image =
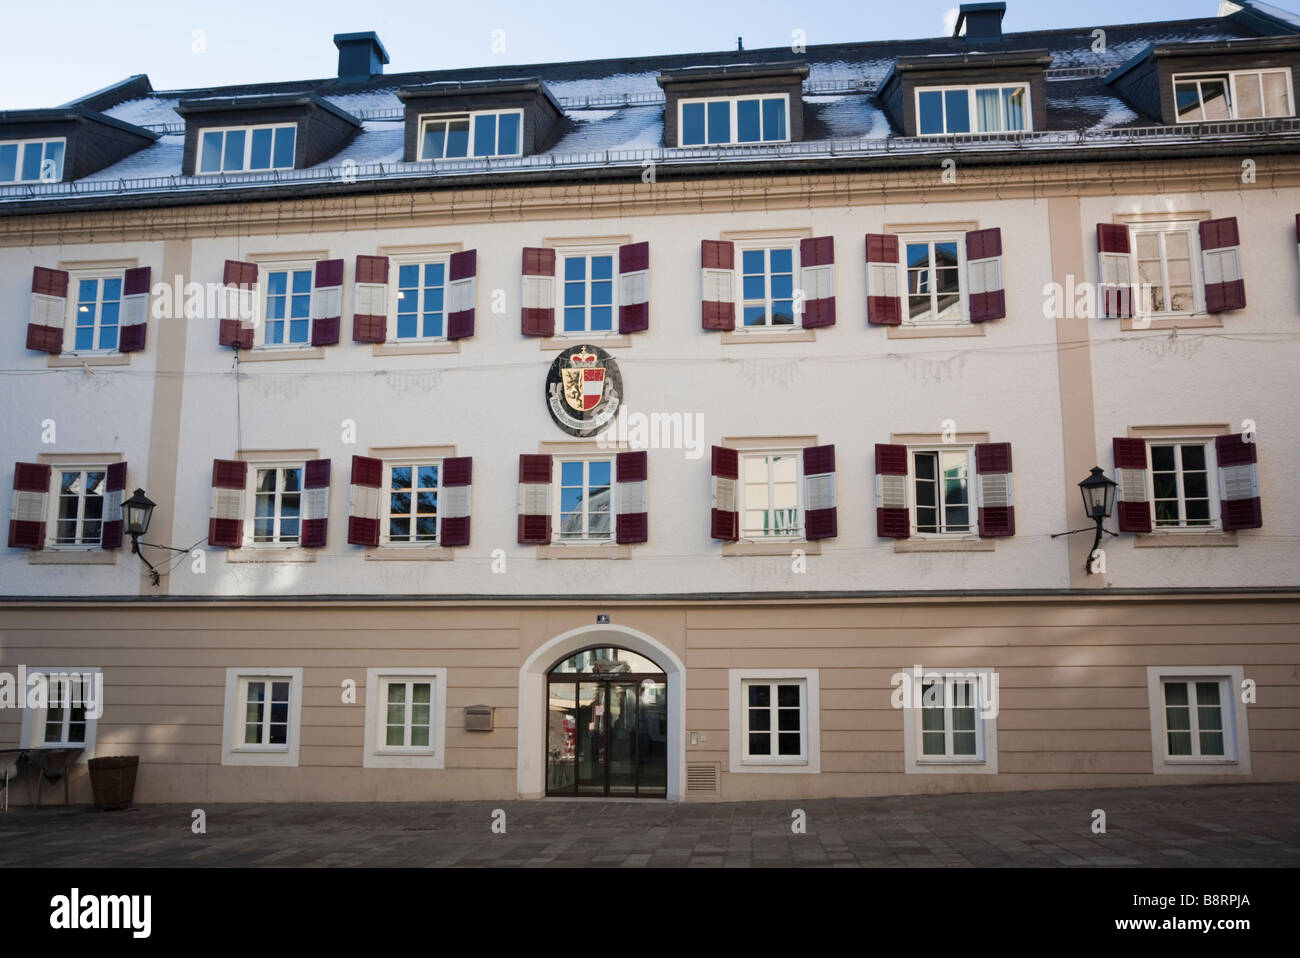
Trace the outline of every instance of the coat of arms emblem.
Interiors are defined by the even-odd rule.
[[[605,385],[605,367],[597,363],[597,356],[582,346],[582,351],[571,355],[568,368],[562,368],[563,392],[566,403],[572,408],[580,412],[586,412],[597,407],[604,393]]]
[[[578,345],[565,350],[553,362],[546,382],[546,395],[548,408],[555,423],[568,434],[581,437],[591,437],[603,430],[614,418],[621,400],[622,382],[617,365],[611,356],[600,348],[587,345]]]

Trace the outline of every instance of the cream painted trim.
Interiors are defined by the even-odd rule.
[[[728,673],[729,772],[735,774],[763,773],[776,774],[820,774],[820,702],[819,669],[758,669],[732,668]],[[807,761],[785,764],[745,763],[742,739],[743,727],[741,711],[746,707],[742,693],[742,682],[751,680],[765,681],[782,680],[804,681],[806,687],[806,732]]]
[[[457,447],[453,444],[446,445],[408,446],[389,446],[369,447],[367,457],[394,461],[407,458],[414,459],[433,459],[455,457]]]
[[[304,695],[303,668],[248,668],[226,668],[221,765],[279,766],[298,767],[302,704]],[[240,678],[288,678],[290,682],[290,704],[286,748],[282,750],[259,749],[246,751],[241,747],[243,736],[240,732],[243,722],[243,713],[239,706],[239,694]]]
[[[455,548],[437,545],[431,546],[390,546],[367,549],[364,556],[367,561],[453,561]]]
[[[809,329],[800,329],[787,332],[746,332],[738,330],[722,332],[721,340],[723,344],[782,343],[809,342],[816,341],[817,328]]]
[[[91,354],[80,356],[73,352],[47,356],[47,368],[65,368],[111,366],[125,366],[131,363],[131,353]]]
[[[552,455],[583,455],[587,454],[612,453],[630,448],[626,441],[618,443],[607,442],[603,444],[595,440],[557,441],[538,441],[538,453]]]
[[[822,555],[822,540],[784,539],[779,541],[769,542],[762,542],[754,540],[745,540],[734,542],[724,542],[722,550],[723,557],[742,556],[792,556],[795,550],[800,550],[806,555]]]
[[[296,348],[276,347],[255,347],[251,349],[240,349],[239,354],[239,364],[265,362],[300,360],[320,360],[325,358],[325,347],[300,347]]]
[[[1113,215],[1112,221],[1117,224],[1125,225],[1177,221],[1192,221],[1197,222],[1213,218],[1212,212],[1208,210],[1187,211],[1167,210],[1169,211],[1117,213]],[[1163,190],[1161,195],[1168,195]]]
[[[29,681],[34,674],[51,675],[78,673],[87,676],[99,676],[91,682],[100,697],[93,710],[102,713],[96,717],[91,716],[91,709],[87,708],[85,728],[81,753],[73,760],[73,765],[83,765],[96,756],[98,725],[105,707],[103,688],[102,667],[54,666],[43,667],[28,666],[26,670]],[[30,748],[42,744],[34,740],[38,734],[44,739],[45,708],[25,708],[27,689],[18,689],[17,694],[21,715],[19,734],[19,748]],[[9,787],[14,785],[11,779]]]
[[[996,548],[996,538],[962,539],[937,538],[921,538],[895,539],[893,549],[894,553],[980,552],[993,552]]]
[[[720,231],[719,236],[721,241],[740,242],[757,240],[797,238],[798,239],[813,237],[813,230],[807,226],[801,228],[776,228],[749,230],[736,230]]]
[[[302,459],[307,460],[320,458],[319,449],[295,449],[273,450],[254,449],[250,450],[238,450],[235,454],[236,460],[250,462],[290,460]]]
[[[1126,332],[1133,331],[1179,329],[1221,328],[1224,326],[1221,314],[1194,313],[1185,318],[1153,319],[1145,320],[1121,317],[1121,330]]]
[[[461,352],[461,340],[441,341],[425,343],[415,343],[407,345],[387,343],[379,344],[373,344],[372,356],[380,357],[456,354]]]
[[[440,255],[463,251],[463,243],[459,242],[431,244],[390,245],[377,247],[375,251],[376,255],[398,258],[414,257],[422,255]]]
[[[611,540],[611,545],[572,545],[554,544],[537,546],[537,558],[542,560],[553,559],[630,559],[632,554],[632,544],[616,544]]]
[[[270,564],[289,563],[308,563],[315,562],[317,549],[298,546],[286,547],[264,546],[247,546],[226,550],[225,555],[227,563],[266,563]]]
[[[885,234],[903,234],[914,233],[918,234],[935,233],[967,232],[980,229],[978,221],[939,221],[935,222],[919,222],[886,224],[881,228]]]
[[[367,668],[363,760],[363,768],[403,768],[444,769],[446,765],[447,685],[447,668]],[[379,697],[379,681],[386,678],[395,679],[432,679],[434,701],[431,710],[430,749],[428,753],[393,753],[380,751],[379,731],[387,726],[380,718],[386,715],[386,702]]]
[[[1153,770],[1154,774],[1181,775],[1252,775],[1247,708],[1240,700],[1245,670],[1240,666],[1152,666],[1147,668],[1147,677]],[[1231,729],[1237,759],[1230,761],[1169,762],[1166,755],[1164,703],[1161,684],[1163,679],[1190,678],[1227,677],[1228,703],[1232,704],[1234,721]],[[1229,731],[1226,721],[1224,732]]]
[[[921,695],[921,683],[927,673],[980,673],[996,677],[992,682],[977,681],[977,685],[986,688],[992,685],[992,716],[982,716],[985,704],[982,700],[976,714],[981,715],[984,751],[984,760],[923,760],[920,756],[920,707],[903,707],[904,731],[904,774],[998,774],[998,754],[996,717],[1000,706],[996,668],[943,668],[930,665],[922,665],[922,676],[918,679],[911,671],[901,671],[895,674],[893,684],[897,684],[897,677],[902,674],[905,682],[913,682],[911,702],[919,702]]]
[[[1202,438],[1206,436],[1231,434],[1231,426],[1227,424],[1190,424],[1186,425],[1152,426],[1130,426],[1128,430],[1128,438]]]
[[[261,265],[282,262],[296,262],[308,260],[323,260],[331,258],[330,252],[326,250],[314,250],[312,251],[294,251],[259,253],[243,254],[243,261]]]
[[[131,269],[139,266],[139,258],[117,258],[113,259],[67,261],[63,260],[58,262],[57,269],[67,271],[106,269]]]
[[[924,445],[933,444],[944,445],[942,433],[891,433],[891,444],[902,445]],[[951,445],[958,445],[988,443],[991,435],[987,432],[963,432],[956,434]]]
[[[768,436],[746,437],[723,437],[720,444],[725,448],[741,450],[750,450],[794,448],[804,448],[818,445],[818,437],[814,435],[806,436]]]
[[[123,462],[123,455],[119,453],[89,453],[85,454],[67,453],[40,453],[37,457],[37,463],[55,466],[62,465],[77,465],[102,463],[107,464]]]
[[[610,349],[627,348],[633,346],[633,340],[630,334],[607,336],[584,334],[573,334],[564,336],[546,337],[538,339],[540,351],[564,350],[576,344],[589,344],[604,349]]]
[[[1185,533],[1172,530],[1159,533],[1135,534],[1133,544],[1135,548],[1226,547],[1237,547],[1238,543],[1235,529],[1217,533]]]
[[[58,548],[50,547],[40,550],[29,550],[28,555],[28,565],[116,565],[117,555],[122,549],[106,550],[96,546],[88,549]]]
[[[619,246],[633,243],[633,236],[628,234],[621,235],[558,237],[542,238],[541,243],[541,248],[557,248],[607,246]]]
[[[887,326],[887,338],[900,340],[907,339],[920,339],[962,337],[981,337],[986,335],[985,327],[988,323],[972,323],[967,325],[949,327],[937,326]]]

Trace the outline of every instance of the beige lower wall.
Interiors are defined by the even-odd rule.
[[[606,613],[613,623],[650,635],[686,664],[686,731],[698,733],[699,745],[686,747],[686,764],[716,763],[723,769],[718,794],[688,794],[690,800],[731,800],[1288,780],[1300,780],[1300,593],[1271,596],[1091,596],[703,602],[369,602],[101,603],[59,607],[29,603],[0,604],[0,672],[19,666],[103,669],[106,701],[95,753],[140,755],[139,802],[472,800],[515,798],[520,667],[539,646]],[[1154,775],[1147,684],[1148,666],[1239,666],[1257,685],[1257,703],[1248,707],[1252,775]],[[997,774],[908,774],[904,772],[903,713],[890,707],[891,675],[916,665],[945,669],[996,669],[1001,679]],[[821,774],[732,774],[728,770],[728,670],[734,668],[819,669]],[[398,666],[447,668],[446,769],[440,770],[362,768],[366,669]],[[221,766],[225,670],[229,667],[302,667],[304,679],[300,760],[297,768]],[[461,710],[472,703],[495,706],[495,730],[467,732]],[[0,749],[18,745],[21,713],[0,708]],[[91,800],[84,763],[69,778],[72,803]],[[24,804],[35,786],[29,774],[12,785],[11,803]],[[357,681],[357,704],[342,704],[340,689],[347,678]],[[42,788],[43,803],[62,802],[63,783]]]

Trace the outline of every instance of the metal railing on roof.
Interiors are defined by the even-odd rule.
[[[1282,136],[1300,141],[1300,118],[1279,118],[1162,126],[914,137],[854,138],[776,144],[585,151],[506,158],[471,158],[430,162],[350,164],[344,156],[336,166],[297,170],[102,180],[86,179],[72,182],[22,184],[0,187],[0,202],[162,192],[197,192],[226,188],[259,188],[325,182],[393,181],[429,177],[604,167],[638,167],[649,161],[674,166],[732,162],[756,162],[843,157],[1072,148],[1110,149],[1119,146],[1220,142],[1264,136]]]
[[[1057,80],[1074,80],[1079,79],[1102,78],[1107,76],[1117,68],[1118,64],[1110,65],[1073,66],[1068,67],[1050,68],[1045,71],[1045,78],[1050,81]]]

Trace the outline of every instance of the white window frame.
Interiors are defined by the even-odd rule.
[[[64,342],[71,346],[62,353],[67,356],[90,355],[107,356],[120,354],[125,294],[125,274],[127,267],[104,267],[69,271],[68,294],[65,307]],[[86,349],[76,349],[77,316],[79,304],[79,285],[82,280],[97,280],[98,284],[96,306],[95,341],[99,340],[99,332],[102,328],[103,282],[107,279],[119,279],[123,286],[118,301],[118,337],[116,346],[106,349],[97,346]]]
[[[436,546],[440,543],[442,531],[443,481],[443,458],[415,457],[383,459],[383,496],[381,538],[380,547],[402,549],[420,549]],[[435,539],[429,540],[394,541],[390,536],[390,521],[394,516],[391,511],[392,481],[392,468],[411,467],[413,483],[411,493],[414,499],[419,466],[436,466],[438,470],[438,485],[435,491],[438,497],[438,512],[435,518]],[[414,534],[415,513],[410,513],[397,518],[410,518]]]
[[[730,772],[735,773],[779,773],[820,774],[820,702],[818,669],[740,669],[729,669],[729,740]],[[790,756],[747,756],[747,689],[751,683],[772,684],[802,684],[801,730],[804,754],[797,758]]]
[[[49,137],[37,139],[0,140],[0,147],[12,145],[16,146],[14,179],[0,180],[0,185],[18,185],[47,182],[62,182],[64,169],[67,158],[67,137]],[[39,146],[42,155],[41,169],[48,160],[45,154],[47,145],[58,143],[63,147],[57,166],[56,176],[49,180],[42,179],[39,174],[36,180],[22,179],[23,162],[27,150],[33,146]]]
[[[901,278],[902,328],[961,328],[971,326],[969,306],[969,281],[967,273],[967,262],[965,236],[963,231],[937,230],[899,234],[899,274]],[[908,244],[928,244],[931,248],[928,268],[934,273],[934,245],[948,242],[955,243],[957,250],[959,316],[958,320],[911,320],[910,312],[909,274],[907,252]],[[932,315],[937,312],[937,289],[931,288]]]
[[[231,668],[226,669],[226,678],[223,721],[222,766],[251,765],[297,767],[299,763],[303,687],[303,668]],[[244,743],[247,685],[249,681],[286,681],[290,682],[289,697],[287,741],[285,745],[256,745]]]
[[[103,519],[100,520],[100,537],[93,542],[75,543],[62,543],[58,542],[59,504],[62,474],[66,472],[104,472],[106,487],[109,463],[51,464],[51,484],[49,494],[49,515],[47,521],[46,548],[59,551],[80,552],[99,550],[102,543]],[[78,529],[83,522],[85,498],[84,492],[78,498]],[[107,502],[107,489],[103,497]]]
[[[1029,79],[1021,81],[1010,80],[1005,82],[968,85],[960,84],[936,86],[919,86],[914,89],[914,112],[917,136],[947,136],[989,134],[1013,134],[1033,131],[1032,85]],[[1023,129],[1011,130],[1006,129],[1007,111],[1004,97],[999,96],[1003,125],[1002,130],[981,130],[975,128],[978,116],[975,106],[976,91],[994,89],[999,91],[1013,86],[1023,86],[1025,91],[1024,113],[1026,125]],[[940,92],[943,109],[943,131],[938,133],[921,133],[920,94],[930,92]],[[946,92],[961,90],[968,92],[968,114],[971,124],[970,131],[948,131]]]
[[[552,546],[617,546],[617,535],[616,531],[618,510],[617,453],[612,450],[607,452],[574,453],[553,456]],[[593,462],[609,462],[610,470],[609,499],[609,536],[595,538],[585,535],[581,537],[561,537],[560,530],[563,515],[562,500],[563,496],[562,467],[564,463],[580,462],[588,463]],[[589,489],[589,467],[584,465],[584,489]]]
[[[806,517],[803,463],[803,447],[793,448],[745,449],[738,450],[739,477],[737,482],[738,529],[740,542],[755,543],[790,542],[804,541],[806,536]],[[744,516],[748,508],[746,496],[746,461],[750,459],[763,459],[789,456],[795,461],[795,478],[797,525],[792,533],[777,535],[763,535],[747,534],[744,524]],[[766,511],[775,511],[770,509],[774,479],[769,466],[767,482],[768,494]]]
[[[198,129],[195,142],[194,167],[194,176],[212,176],[224,174],[247,173],[263,173],[278,170],[294,169],[294,159],[297,153],[299,131],[297,122],[279,122],[262,124],[202,127]],[[254,170],[250,168],[253,132],[262,129],[272,129],[271,166]],[[275,129],[292,128],[294,132],[294,154],[288,166],[274,166],[275,146]],[[226,136],[232,132],[245,132],[245,138],[242,165],[238,170],[228,170],[224,168]],[[204,137],[211,133],[220,133],[222,137],[221,159],[222,169],[204,171],[202,167]]]
[[[1204,290],[1201,268],[1201,253],[1198,221],[1193,219],[1170,219],[1172,220],[1128,223],[1130,243],[1130,274],[1136,287],[1132,309],[1136,319],[1166,319],[1195,317],[1205,314]],[[1145,292],[1140,271],[1140,257],[1138,249],[1138,235],[1144,233],[1156,233],[1159,239],[1161,272],[1160,277],[1161,291],[1165,304],[1170,302],[1166,234],[1173,231],[1184,232],[1188,235],[1188,251],[1193,302],[1191,310],[1146,310],[1145,305]]]
[[[20,696],[21,720],[19,738],[21,748],[59,747],[78,748],[78,743],[46,743],[45,738],[46,716],[47,710],[43,707],[33,709],[26,707],[28,688],[16,688],[16,694]],[[92,682],[98,681],[98,692],[102,697],[102,669],[98,667],[32,667],[26,669],[28,680],[38,674],[48,677],[52,675],[73,674],[91,677]],[[84,741],[79,745],[83,752],[76,758],[76,765],[95,757],[99,717],[92,717],[88,711],[86,715]],[[97,704],[97,708],[102,711],[104,705],[102,701]]]
[[[246,506],[244,547],[258,549],[297,549],[301,546],[303,520],[302,515],[303,505],[306,498],[306,490],[302,485],[306,477],[306,462],[302,460],[293,461],[273,460],[248,460],[248,476],[246,482]],[[296,541],[278,541],[262,542],[256,541],[255,534],[257,489],[258,485],[257,479],[259,471],[272,470],[298,469],[301,474],[298,494],[300,498],[299,513],[299,532]],[[275,527],[278,531],[280,519],[278,506],[284,490],[277,488],[276,497],[277,511],[275,518]]]
[[[735,263],[733,279],[733,288],[736,294],[737,319],[735,332],[759,336],[764,335],[788,333],[802,329],[803,311],[794,307],[802,282],[801,237],[791,236],[735,241]],[[776,325],[771,322],[773,299],[771,293],[770,250],[787,248],[791,249],[791,267],[793,323]],[[764,251],[765,298],[764,303],[766,322],[761,325],[745,326],[744,317],[746,305],[758,305],[758,300],[746,300],[744,293],[744,276],[743,253],[757,250]]]
[[[727,96],[680,98],[677,102],[677,119],[678,147],[688,149],[706,149],[715,147],[736,146],[748,147],[779,144],[791,142],[790,98],[788,93],[752,93]],[[760,104],[760,136],[762,131],[762,101],[770,99],[779,99],[783,101],[785,135],[782,139],[745,141],[738,141],[738,103],[742,100],[757,100]],[[731,137],[726,143],[708,143],[708,104],[728,101],[730,112],[729,129]],[[699,103],[705,104],[705,142],[697,144],[684,144],[684,106]]]
[[[390,256],[391,288],[389,298],[386,342],[391,345],[402,345],[438,343],[448,342],[448,311],[450,280],[450,258],[452,254],[448,252],[425,252]],[[423,276],[424,266],[438,263],[443,266],[444,274],[443,284],[442,335],[428,338],[422,334],[423,322],[423,299],[424,295]],[[400,288],[400,270],[401,266],[416,266],[420,271],[418,291],[420,300],[416,315],[417,329],[421,331],[421,336],[398,338],[398,321]]]
[[[1153,767],[1154,774],[1192,775],[1251,774],[1251,756],[1246,705],[1240,700],[1245,668],[1241,666],[1151,666],[1147,670]],[[1167,748],[1164,681],[1205,681],[1209,679],[1219,679],[1226,757],[1169,756]]]
[[[446,768],[447,668],[413,668],[367,668],[366,689],[365,739],[363,768],[412,768],[441,769]],[[386,735],[387,681],[428,682],[432,683],[430,718],[430,744],[428,748],[387,746],[384,742]]]
[[[1218,533],[1223,531],[1219,497],[1217,451],[1213,436],[1171,436],[1149,437],[1145,438],[1147,459],[1146,491],[1151,510],[1152,534],[1170,534],[1174,535]],[[1205,449],[1209,521],[1208,525],[1158,525],[1156,519],[1156,501],[1154,485],[1153,445],[1202,445]],[[1185,499],[1183,485],[1182,455],[1180,448],[1176,455],[1179,510],[1185,515]]]
[[[525,119],[523,109],[502,109],[498,110],[462,111],[422,114],[418,117],[417,136],[417,162],[433,162],[447,160],[464,162],[477,159],[498,158],[514,158],[523,156],[524,127]],[[498,118],[495,139],[499,142],[500,124],[499,117],[507,115],[516,115],[519,119],[517,151],[512,153],[495,152],[487,155],[475,155],[474,150],[474,137],[477,118],[490,115]],[[467,155],[463,157],[450,157],[445,155],[447,140],[444,136],[444,155],[440,157],[429,157],[424,154],[424,146],[426,125],[435,122],[447,122],[464,118],[468,121]]]
[[[962,442],[949,444],[935,443],[907,445],[907,496],[911,538],[927,540],[978,540],[978,484],[975,459],[975,444]],[[967,458],[969,529],[964,532],[920,532],[917,511],[918,505],[914,453],[950,452],[965,451]],[[939,519],[942,526],[942,475],[936,477],[937,507],[940,513]]]
[[[584,247],[556,247],[556,272],[555,281],[558,292],[556,298],[556,322],[555,339],[580,339],[587,340],[619,336],[619,294],[620,280],[618,247],[596,245]],[[585,322],[588,329],[581,331],[570,331],[565,329],[565,286],[564,262],[568,257],[586,257],[588,261],[587,276],[585,280]],[[590,260],[592,256],[609,256],[611,260],[611,325],[609,330],[590,330],[591,291]]]
[[[254,346],[260,350],[304,350],[313,348],[311,342],[315,321],[312,315],[312,303],[315,293],[315,272],[317,260],[293,260],[259,262],[259,289],[257,299],[258,308]],[[303,342],[287,342],[290,333],[292,292],[292,273],[306,270],[309,274],[307,336]],[[288,272],[285,296],[285,318],[276,321],[285,323],[285,343],[267,343],[266,337],[270,322],[268,304],[270,294],[269,285],[269,275],[275,272]]]
[[[1171,77],[1174,117],[1176,123],[1228,122],[1243,119],[1267,119],[1278,118],[1273,116],[1243,117],[1238,115],[1237,106],[1238,102],[1237,83],[1239,77],[1254,77],[1260,92],[1260,103],[1263,108],[1262,75],[1266,73],[1284,73],[1286,78],[1286,88],[1289,112],[1277,117],[1296,117],[1296,105],[1294,96],[1293,75],[1290,67],[1260,67],[1255,69],[1212,71],[1199,71],[1188,73],[1175,74]],[[1198,89],[1198,102],[1204,115],[1204,101],[1199,80],[1224,79],[1228,81],[1227,88],[1229,116],[1224,120],[1208,120],[1202,119],[1182,120],[1178,114],[1178,83],[1197,81]]]
[[[919,677],[907,672],[905,680],[911,683],[911,707],[903,707],[905,774],[998,774],[997,714],[985,716],[989,703],[986,699],[989,682],[979,680],[981,676],[994,676],[997,670],[991,668],[943,669],[927,668]],[[977,754],[973,756],[942,755],[925,755],[923,749],[921,711],[923,704],[923,687],[926,676],[943,676],[945,684],[945,741],[950,743],[952,730],[951,713],[947,706],[947,683],[961,680],[973,682],[977,698],[975,710]]]

